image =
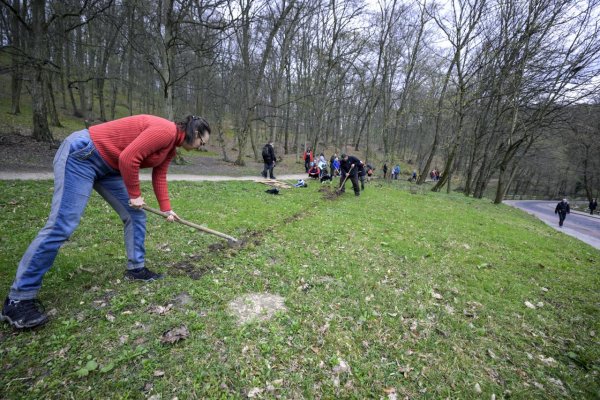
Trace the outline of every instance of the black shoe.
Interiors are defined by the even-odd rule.
[[[360,196],[360,192],[355,192],[355,196],[358,196],[356,197]]]
[[[162,279],[164,275],[155,273],[144,267],[143,268],[132,270],[128,270],[125,274],[125,279],[130,280],[137,280],[146,282],[150,282],[161,279]]]
[[[0,316],[0,320],[6,321],[15,328],[20,329],[32,328],[43,325],[48,321],[48,316],[43,313],[44,309],[40,301],[36,299],[26,300],[11,300],[7,297],[5,300],[1,315]]]
[[[277,178],[274,176],[270,176],[270,180],[271,179],[275,180]]]
[[[262,177],[265,178],[267,177],[267,173],[264,171],[262,171],[261,174]]]

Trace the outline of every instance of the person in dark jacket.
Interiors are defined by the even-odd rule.
[[[355,196],[360,196],[360,190],[358,182],[358,178],[359,166],[363,164],[359,159],[353,156],[349,156],[345,154],[341,154],[341,171],[340,182],[341,182],[339,190],[342,192],[345,192],[345,185],[346,175],[350,179],[352,183]]]
[[[360,162],[358,172],[358,177],[360,182],[361,190],[364,191],[365,189],[365,185],[366,169],[364,163]]]
[[[567,214],[571,213],[570,212],[570,209],[569,204],[566,199],[563,199],[562,201],[558,203],[555,209],[555,214],[559,214],[559,226],[562,227]]]
[[[263,148],[262,155],[264,164],[264,168],[261,174],[265,179],[267,175],[272,179],[276,179],[274,175],[273,170],[275,165],[276,157],[272,141],[269,141]]]
[[[382,170],[383,170],[383,174],[384,174],[383,178],[386,179],[387,177],[388,168],[387,163],[384,163]]]
[[[589,206],[590,211],[590,215],[593,215],[595,210],[597,207],[597,199],[592,199],[592,201],[590,201]]]

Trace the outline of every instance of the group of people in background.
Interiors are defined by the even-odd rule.
[[[315,159],[314,153],[311,148],[307,148],[303,154],[303,158],[306,172],[309,178],[318,179],[323,183],[327,181],[331,181],[335,177],[340,176],[340,192],[345,192],[345,184],[348,179],[351,182],[356,196],[360,196],[360,191],[365,189],[365,180],[368,182],[373,175],[375,168],[371,165],[365,163],[356,157],[346,154],[342,154],[338,157],[337,153],[333,153],[328,163],[323,152]]]
[[[401,170],[400,166],[397,163],[391,170],[390,174],[390,178],[394,180],[397,180],[400,174]],[[383,178],[387,180],[388,166],[385,162],[382,168],[383,174]]]
[[[365,180],[369,181],[373,176],[375,169],[372,165],[366,164],[355,156],[342,154],[338,157],[337,152],[330,156],[329,163],[322,152],[316,158],[312,149],[308,147],[302,155],[306,172],[309,178],[318,179],[322,183],[330,181],[335,177],[340,176],[340,192],[345,192],[345,186],[346,180],[350,180],[356,197],[360,195],[361,190],[365,190]],[[275,166],[276,158],[273,142],[269,141],[263,148],[262,154],[264,163],[264,167],[261,174],[265,178],[275,179],[273,172]],[[565,198],[555,207],[555,212],[559,217],[559,226],[562,227],[567,216],[570,212],[570,206]],[[383,178],[386,179],[389,170],[391,179],[397,180],[401,172],[400,164],[396,164],[390,171],[388,166],[385,162],[382,168]],[[429,175],[432,181],[438,181],[440,177],[439,169],[435,168],[430,171]],[[589,203],[590,214],[593,215],[597,207],[597,199],[592,199]],[[408,179],[412,182],[417,182],[418,174],[415,168]]]
[[[391,170],[391,174],[390,177],[392,180],[396,180],[399,178],[401,171],[400,165],[396,164]],[[408,179],[409,182],[416,182],[418,177],[418,175],[416,169],[414,169]],[[384,163],[382,170],[383,170],[383,178],[387,180],[387,176],[388,168],[387,163]],[[439,180],[439,171],[437,176]]]
[[[331,157],[329,165],[324,154],[321,152],[315,161],[310,148],[304,152],[303,156],[305,163],[305,170],[310,178],[319,179],[323,182],[327,181],[331,181],[333,177],[339,175],[339,161],[336,154]]]

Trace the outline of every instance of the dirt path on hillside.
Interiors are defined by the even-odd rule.
[[[214,175],[177,174],[168,174],[167,179],[170,181],[227,181],[236,180],[240,181],[247,180],[253,180],[262,179],[262,177],[258,175],[254,176],[236,176]],[[0,171],[0,180],[54,180],[53,172],[32,172],[10,171]],[[307,179],[306,174],[285,174],[277,176],[277,180],[290,180]],[[140,176],[140,180],[145,181],[151,181],[151,175],[143,173]]]
[[[30,137],[16,134],[0,134],[0,172],[3,179],[52,179],[52,164],[54,156],[60,143],[47,143],[33,141]],[[206,152],[190,152],[183,155],[188,164],[182,165],[171,163],[169,170],[172,175],[183,175],[187,176],[202,175],[204,178],[184,178],[190,180],[212,180],[226,180],[234,178],[249,179],[260,177],[260,172],[263,168],[263,164],[255,161],[253,157],[246,157],[244,166],[239,166],[231,162],[223,161],[220,148],[213,144],[209,144]],[[277,178],[281,176],[293,175],[293,180],[299,174],[303,180],[307,175],[301,174],[304,169],[303,164],[296,162],[296,155],[291,154],[284,156],[284,161],[277,164],[274,171]],[[234,158],[237,152],[232,150],[227,156]]]

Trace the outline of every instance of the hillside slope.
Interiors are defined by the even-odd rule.
[[[47,277],[40,296],[53,315],[49,325],[38,331],[13,334],[5,324],[0,329],[0,386],[3,398],[35,396],[88,398],[119,397],[171,397],[394,398],[489,398],[493,395],[520,398],[592,398],[599,395],[600,349],[597,336],[600,332],[599,251],[551,229],[538,220],[514,209],[464,197],[411,190],[405,185],[370,184],[360,197],[332,195],[331,189],[311,182],[308,188],[289,189],[276,196],[265,194],[265,186],[249,182],[171,183],[173,208],[183,217],[246,240],[242,249],[228,249],[218,239],[148,216],[147,266],[167,274],[167,279],[143,286],[122,281],[124,260],[119,217],[95,194],[78,229],[62,250]],[[20,256],[46,219],[53,185],[49,182],[0,182],[0,287],[7,292]],[[281,295],[285,307],[268,320],[239,324],[230,303],[247,294]],[[189,333],[176,343],[160,341],[166,331],[184,326]],[[150,185],[142,187],[150,201]]]

